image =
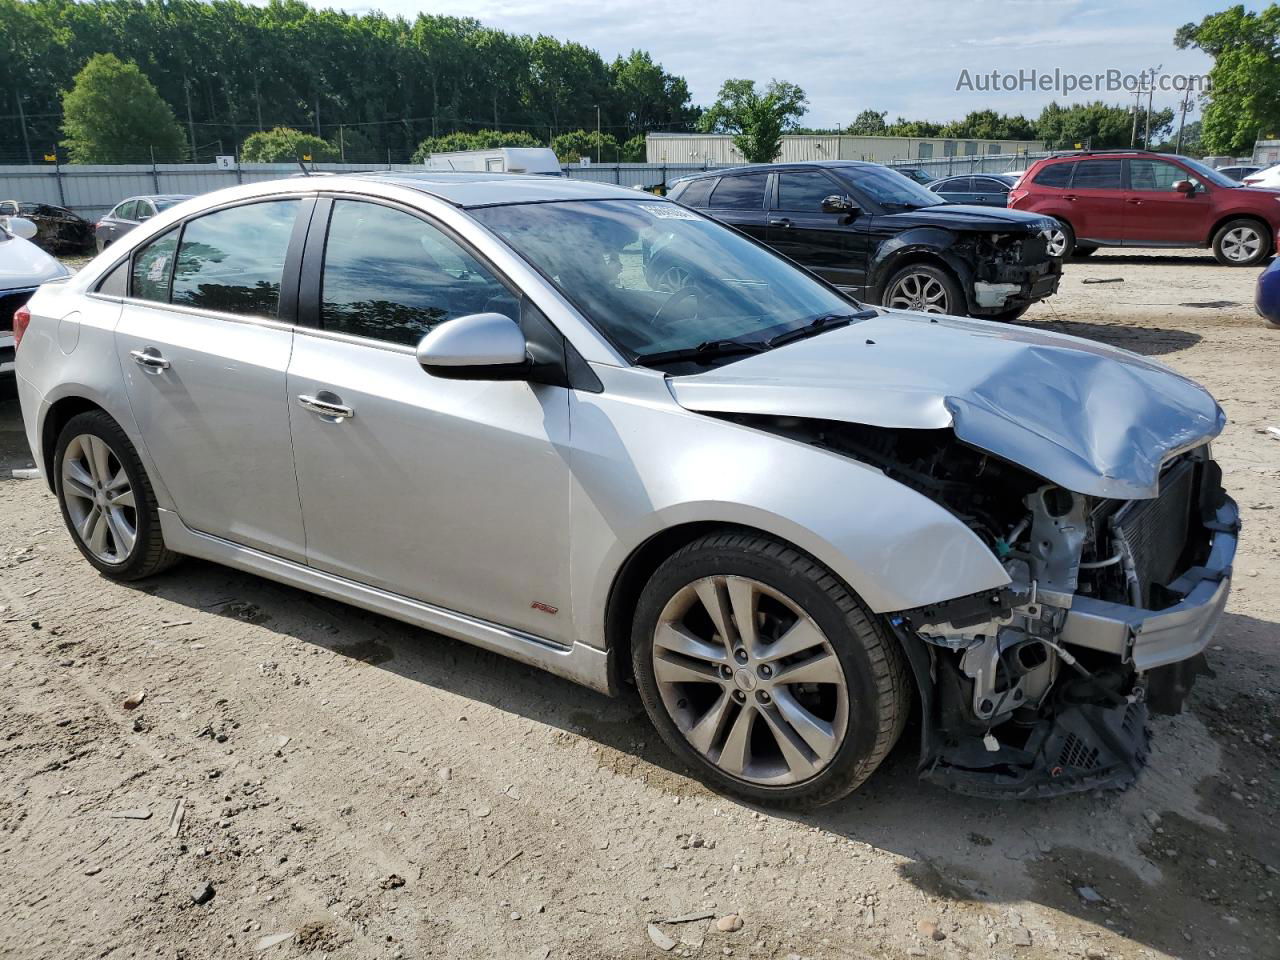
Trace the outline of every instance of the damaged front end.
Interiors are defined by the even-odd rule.
[[[1040,233],[1011,233],[1007,234],[977,233],[964,236],[960,243],[971,247],[971,261],[973,265],[971,313],[976,316],[1004,313],[1024,307],[1051,296],[1057,292],[1062,272],[1061,260],[1048,254],[1047,230]]]
[[[1147,712],[1177,713],[1198,672],[1207,672],[1202,654],[1225,608],[1239,524],[1236,506],[1223,492],[1220,471],[1205,445],[1164,464],[1157,498],[1125,501],[1078,495],[1048,483],[1020,493],[1021,516],[1002,531],[988,534],[1013,583],[1003,590],[890,615],[888,621],[908,650],[924,696],[921,772],[924,779],[961,792],[986,796],[1038,797],[1098,788],[1123,788],[1132,783],[1148,757]]]
[[[1177,713],[1198,672],[1206,672],[1203,654],[1225,606],[1239,526],[1237,507],[1223,492],[1220,471],[1206,443],[1164,461],[1155,498],[1126,500],[1074,493],[957,439],[949,430],[895,430],[848,423],[780,418],[732,417],[740,422],[839,452],[870,465],[944,506],[984,540],[1003,565],[1011,581],[1006,587],[884,616],[906,651],[922,697],[921,778],[962,793],[991,797],[1043,797],[1098,788],[1124,788],[1133,782],[1147,758],[1149,712]]]

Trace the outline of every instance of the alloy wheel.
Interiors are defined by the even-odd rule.
[[[926,313],[946,314],[950,312],[947,291],[939,279],[927,273],[909,273],[897,280],[886,297],[888,307]]]
[[[757,580],[734,576],[703,577],[675,593],[663,608],[653,637],[652,666],[664,708],[688,743],[724,773],[749,783],[774,786],[795,784],[815,777],[831,763],[844,740],[848,723],[849,697],[843,667],[826,635],[795,601]]]
[[[1062,257],[1065,252],[1067,244],[1067,238],[1064,230],[1059,227],[1050,230],[1046,246],[1047,253],[1053,257]]]
[[[1231,261],[1241,263],[1248,262],[1257,256],[1263,242],[1261,235],[1255,228],[1247,226],[1241,226],[1228,231],[1221,241],[1221,249],[1224,256]]]
[[[137,539],[137,513],[134,492],[120,458],[102,438],[91,434],[81,434],[72,439],[65,449],[61,465],[61,489],[70,519],[78,537],[94,557],[106,564],[121,564],[127,560]]]

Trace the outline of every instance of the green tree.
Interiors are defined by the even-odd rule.
[[[475,132],[455,132],[439,137],[423,139],[412,156],[412,162],[419,163],[424,161],[433,153],[496,149],[502,147],[536,147],[544,145],[535,136],[523,131],[480,130]]]
[[[112,54],[96,54],[77,75],[73,87],[63,97],[63,145],[67,148],[72,164],[139,162],[152,158],[169,161],[182,159],[185,153],[184,136],[170,108],[135,64],[124,62]]]
[[[561,162],[575,163],[584,157],[606,163],[617,162],[621,154],[621,148],[616,138],[606,131],[598,135],[596,131],[576,130],[559,135],[552,140],[551,147]]]
[[[241,147],[240,158],[243,163],[271,163],[294,162],[309,156],[313,162],[330,161],[337,159],[337,152],[334,145],[315,135],[284,127],[277,127],[267,131],[256,132],[245,139]]]
[[[614,114],[620,116],[628,131],[639,135],[653,129],[677,130],[686,128],[697,119],[697,112],[689,104],[691,96],[684,78],[668,74],[646,51],[632,50],[627,58],[617,57],[609,68],[611,91],[615,107]]]
[[[646,136],[638,135],[629,139],[621,145],[621,162],[636,163],[647,162],[647,151]]]
[[[962,119],[943,126],[942,136],[960,139],[989,140],[1027,140],[1036,139],[1035,125],[1032,121],[1020,115],[1003,115],[991,110],[983,110],[969,113]]]
[[[1077,143],[1099,149],[1129,147],[1134,138],[1134,116],[1129,107],[1095,102],[1065,106],[1052,102],[1044,108],[1036,123],[1037,138],[1044,141],[1052,148],[1071,148]],[[1173,123],[1173,110],[1168,108],[1151,112],[1151,137],[1153,143],[1167,135]],[[1146,129],[1146,118],[1144,110],[1137,118],[1137,141],[1140,146]]]
[[[1238,154],[1250,151],[1256,139],[1280,132],[1280,7],[1273,3],[1260,11],[1247,11],[1241,4],[1205,17],[1199,24],[1189,23],[1178,29],[1173,40],[1178,48],[1197,47],[1213,57],[1214,64],[1209,73],[1211,91],[1204,98],[1201,145],[1208,154]]]
[[[757,91],[755,82],[748,79],[729,79],[723,83],[715,103],[702,114],[698,126],[705,132],[731,133],[733,142],[747,162],[771,162],[780,152],[782,134],[796,126],[799,118],[807,111],[808,101],[802,89],[791,83],[771,80],[763,92]]]
[[[888,126],[886,121],[887,111],[877,111],[869,109],[862,110],[845,131],[848,135],[857,136],[887,136]]]
[[[908,120],[899,116],[886,130],[887,135],[919,139],[928,138],[940,137],[944,125],[930,121]]]

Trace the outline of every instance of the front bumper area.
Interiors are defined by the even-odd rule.
[[[1026,306],[1053,295],[1057,292],[1062,274],[1061,261],[1051,259],[1041,263],[1032,265],[1000,265],[996,267],[991,278],[974,279],[970,293],[970,312],[974,315],[1000,313]]]

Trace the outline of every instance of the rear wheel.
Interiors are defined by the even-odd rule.
[[[154,492],[134,448],[118,424],[103,411],[91,411],[74,416],[60,432],[50,468],[54,471],[55,490],[64,520],[79,550],[101,573],[115,580],[134,580],[153,575],[172,565],[179,557],[164,546]]]
[[[905,664],[895,641],[838,579],[807,555],[770,538],[743,531],[712,534],[691,543],[664,562],[643,589],[634,622],[632,649],[634,673],[646,709],[665,742],[713,787],[752,801],[787,807],[813,806],[837,800],[859,786],[878,766],[899,736],[911,705]]]
[[[965,301],[959,285],[944,269],[924,263],[907,265],[895,273],[886,284],[882,304],[887,307],[924,313],[960,315],[965,312]]]
[[[1215,257],[1219,263],[1230,266],[1253,266],[1263,261],[1272,253],[1270,231],[1260,222],[1247,219],[1237,219],[1224,224],[1214,236],[1212,246]]]

